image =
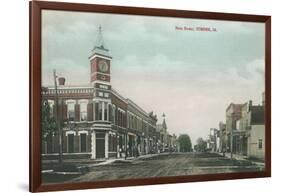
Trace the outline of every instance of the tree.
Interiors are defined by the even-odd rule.
[[[207,143],[204,139],[200,137],[201,138],[198,138],[196,142],[197,142],[197,143],[194,148],[197,152],[206,152],[207,148]]]
[[[189,135],[185,134],[183,134],[179,136],[178,141],[180,149],[178,150],[181,152],[191,152],[192,150],[192,145]]]
[[[47,100],[42,100],[41,105],[41,125],[42,131],[41,129],[42,139],[44,141],[46,141],[47,137],[51,135],[51,134],[57,130],[55,118],[52,116],[50,111],[51,109],[49,104]]]

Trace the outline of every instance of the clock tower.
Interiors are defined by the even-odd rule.
[[[98,87],[98,85],[106,85],[110,86],[110,67],[112,58],[110,55],[109,50],[105,47],[102,35],[102,30],[100,25],[99,27],[98,36],[96,44],[91,53],[90,58],[89,56],[90,63],[90,67],[91,71],[90,74],[90,78],[91,84],[95,86],[93,87]]]

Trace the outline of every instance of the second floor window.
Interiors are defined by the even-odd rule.
[[[102,120],[102,102],[95,102],[95,120]]]
[[[80,105],[80,117],[81,121],[86,121],[87,119],[87,102],[81,102]]]
[[[52,100],[48,100],[49,108],[49,115],[50,117],[54,117],[54,101]]]
[[[68,112],[67,113],[67,117],[69,121],[74,121],[75,117],[75,103],[73,102],[68,102],[67,104],[67,108]]]
[[[104,119],[105,121],[108,120],[108,103],[106,102],[104,102]]]
[[[115,119],[116,121],[116,106],[114,105],[112,105],[112,121],[114,125],[116,123]]]

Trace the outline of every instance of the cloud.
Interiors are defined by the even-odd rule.
[[[243,103],[250,99],[258,103],[264,90],[264,24],[256,23],[209,20],[187,19],[163,17],[133,16],[113,14],[97,14],[77,12],[49,11],[43,11],[42,24],[43,50],[42,54],[43,80],[44,85],[53,83],[52,72],[54,68],[67,79],[67,84],[89,84],[89,64],[88,57],[96,39],[98,25],[102,25],[105,44],[110,50],[113,56],[112,67],[112,85],[123,95],[133,100],[147,111],[153,110],[160,116],[164,111],[167,116],[166,120],[171,133],[190,133],[193,143],[199,137],[208,135],[210,127],[218,127],[218,123],[225,120],[225,109],[230,102]],[[176,31],[174,26],[201,27],[216,27],[217,32]],[[158,121],[162,121],[161,116]]]
[[[180,133],[189,132],[193,141],[202,136],[207,136],[210,127],[218,127],[218,123],[225,120],[225,109],[231,102],[238,103],[244,103],[251,99],[258,103],[261,101],[261,94],[264,90],[264,78],[257,69],[262,70],[262,60],[256,60],[245,65],[245,72],[248,76],[241,77],[236,68],[230,68],[227,72],[219,71],[204,71],[203,69],[199,75],[196,70],[194,75],[191,70],[189,73],[181,71],[183,67],[179,64],[176,64],[164,57],[157,57],[150,62],[154,63],[161,58],[171,65],[166,67],[166,71],[162,68],[161,73],[154,70],[149,71],[145,70],[135,70],[135,68],[130,68],[125,71],[120,70],[119,72],[112,71],[113,75],[112,84],[118,90],[125,96],[130,98],[143,107],[146,111],[154,110],[159,116],[164,112],[167,116],[167,122],[170,131],[178,134]],[[171,70],[172,66],[175,69]]]

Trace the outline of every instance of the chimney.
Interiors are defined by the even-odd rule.
[[[59,86],[64,86],[65,84],[65,78],[63,77],[59,77],[58,80]]]

